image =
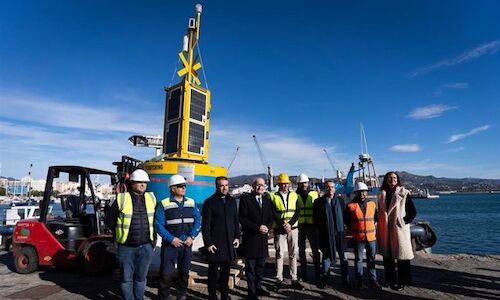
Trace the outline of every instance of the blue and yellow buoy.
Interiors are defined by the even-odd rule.
[[[160,162],[146,162],[145,167],[150,177],[150,182],[148,185],[148,190],[154,192],[158,200],[170,196],[168,181],[171,176],[175,174],[179,174],[183,176],[187,179],[187,196],[194,199],[197,204],[201,204],[208,197],[215,192],[215,178],[218,176],[226,176],[227,172],[226,168],[212,165],[194,162],[165,160]]]
[[[166,103],[163,138],[163,153],[164,159],[160,161],[149,161],[144,164],[151,180],[147,190],[154,192],[159,200],[169,196],[168,179],[175,174],[179,174],[187,178],[187,196],[195,199],[197,203],[201,203],[215,191],[214,179],[219,176],[227,176],[227,168],[208,164],[209,134],[211,99],[211,94],[208,89],[202,87],[198,72],[202,67],[200,54],[195,51],[199,38],[202,6],[198,3],[195,7],[196,17],[189,20],[187,33],[184,37],[182,51],[178,54],[183,67],[176,73],[182,78],[180,82],[166,89]]]

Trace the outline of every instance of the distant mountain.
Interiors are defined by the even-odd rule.
[[[242,185],[247,184],[251,185],[254,179],[258,177],[266,178],[266,175],[262,173],[262,174],[247,175],[243,175],[232,177],[230,179],[230,185],[233,186],[244,186]]]
[[[12,181],[19,180],[11,177],[8,177],[0,176],[0,179],[6,179],[10,181]]]
[[[430,176],[424,176],[412,174],[405,171],[397,171],[404,185],[408,188],[415,191],[425,189],[429,189],[432,194],[438,191],[476,192],[500,191],[500,179],[463,178],[450,178]],[[265,177],[265,174],[256,174],[252,175],[243,175],[230,178],[230,186],[242,186],[245,184],[251,184],[255,177]],[[309,178],[313,182],[320,182],[322,178]],[[291,182],[295,182],[297,176],[290,176]],[[382,184],[383,176],[379,176],[379,180]]]
[[[430,176],[422,176],[413,174],[403,171],[397,171],[404,185],[416,189],[428,189],[432,192],[441,191],[473,192],[488,191],[496,191],[500,190],[500,179],[463,178],[450,178]],[[383,179],[383,175],[380,180],[380,183]]]
[[[243,175],[232,177],[230,179],[230,185],[233,186],[244,186],[242,185],[247,184],[251,185],[254,179],[258,177],[266,178],[266,174],[262,173],[260,174],[247,175]],[[318,178],[310,177],[310,181],[314,183],[317,182],[321,182],[321,178]],[[297,176],[291,176],[289,177],[292,183],[295,183],[297,179]],[[273,176],[274,183],[277,179],[277,176]]]

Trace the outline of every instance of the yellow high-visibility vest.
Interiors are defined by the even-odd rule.
[[[300,209],[300,214],[299,221],[298,219],[299,224],[312,224],[314,223],[313,216],[313,204],[314,202],[319,196],[318,192],[314,191],[309,191],[305,200],[297,193],[298,197],[297,205]]]
[[[289,222],[295,213],[296,209],[297,201],[298,197],[295,192],[289,192],[287,199],[287,207],[283,202],[281,195],[277,192],[271,192],[270,195],[271,200],[274,205],[275,209],[275,214],[286,223],[290,223]],[[296,227],[298,222],[293,223],[295,224],[289,224],[293,227]],[[279,228],[278,224],[274,223],[273,226],[275,228]]]
[[[119,193],[116,200],[118,204],[119,214],[117,221],[115,230],[116,238],[116,243],[122,244],[126,242],[129,232],[133,211],[132,197],[131,197],[130,193]],[[147,191],[144,195],[148,219],[150,238],[152,242],[154,239],[154,216],[156,203],[156,199],[153,193]]]

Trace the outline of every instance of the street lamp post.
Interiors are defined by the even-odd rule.
[[[29,182],[27,194],[28,196],[28,202],[31,197],[32,180],[31,174],[32,172],[31,173],[33,165],[31,162],[29,169],[28,176],[29,174]]]

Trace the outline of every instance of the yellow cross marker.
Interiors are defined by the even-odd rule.
[[[196,71],[202,67],[200,63],[198,61],[197,63],[198,57],[194,60],[195,64],[190,68],[188,61],[187,61],[182,52],[179,52],[179,57],[183,64],[184,68],[183,68],[177,72],[178,76],[181,77],[188,73],[189,71],[193,76],[194,80],[198,85],[202,84],[198,77],[198,72]]]

